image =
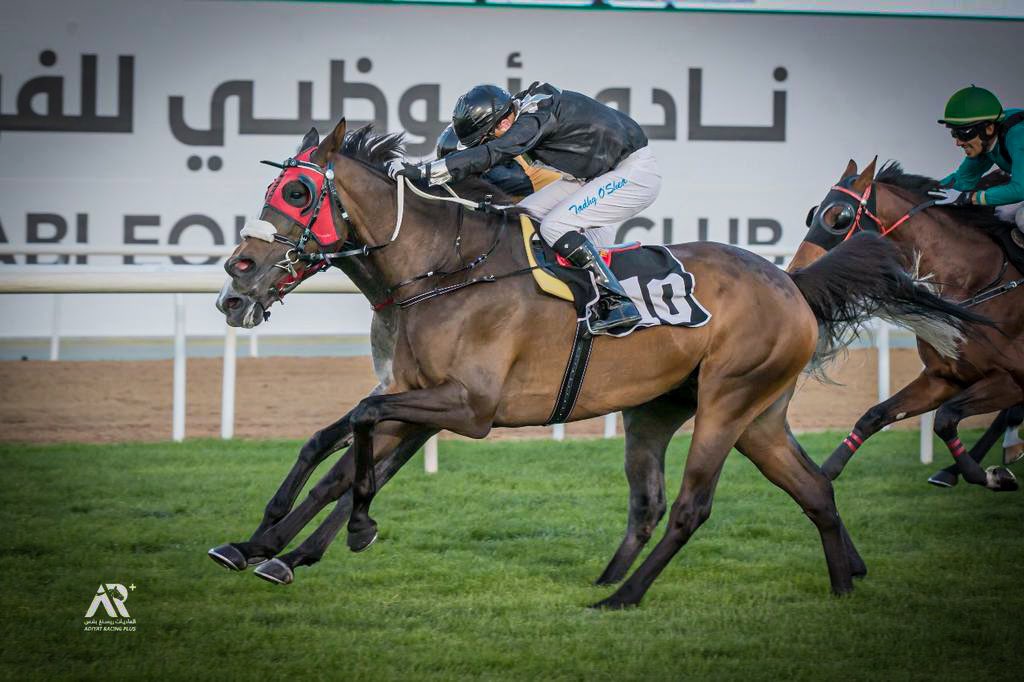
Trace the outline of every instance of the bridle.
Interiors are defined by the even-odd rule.
[[[324,168],[310,160],[315,147],[310,148],[280,163],[265,160],[260,162],[281,169],[281,173],[268,188],[261,217],[272,211],[302,227],[302,234],[294,240],[279,232],[273,224],[263,219],[248,222],[239,234],[244,238],[255,238],[289,247],[283,259],[273,265],[289,274],[275,286],[279,300],[305,279],[345,258],[369,255],[394,243],[399,238],[404,210],[404,191],[406,186],[417,195],[430,200],[453,203],[458,206],[458,228],[453,247],[463,265],[450,271],[433,269],[402,281],[387,289],[381,302],[370,304],[375,311],[394,305],[406,307],[479,283],[491,282],[532,269],[475,278],[458,284],[433,289],[400,301],[395,299],[395,293],[402,288],[429,278],[444,278],[475,269],[484,263],[497,247],[507,223],[506,207],[494,205],[489,194],[481,203],[460,198],[448,185],[443,185],[451,197],[436,196],[420,190],[406,178],[400,176],[398,184],[396,226],[389,240],[381,244],[362,244],[355,238],[352,224],[334,182],[334,163],[332,159]],[[467,262],[461,254],[462,227],[465,208],[500,214],[503,219],[490,245],[484,252]],[[295,215],[296,206],[278,201],[277,189],[283,185],[287,175],[299,172],[297,179],[316,197]],[[327,251],[326,247],[340,240],[338,225],[339,219],[346,227],[341,251]],[[294,266],[301,262],[309,264],[300,274]],[[311,241],[318,247],[316,251],[307,253],[306,248]],[[302,170],[315,174],[317,182],[313,182]],[[329,221],[328,214],[320,215],[325,205],[330,206]],[[308,213],[308,218],[303,221],[302,216]]]
[[[854,175],[831,187],[832,191],[841,193],[851,197],[857,202],[853,222],[844,237],[844,241],[848,239],[858,230],[878,232],[883,237],[888,235],[900,227],[918,213],[936,204],[936,199],[929,200],[916,205],[889,226],[885,226],[876,214],[877,209],[874,195],[875,181],[871,182],[862,194],[858,194],[850,187],[845,185],[852,185]],[[820,213],[823,219],[825,213],[838,202],[830,202]],[[873,226],[863,227],[860,221],[865,218],[871,222]],[[836,233],[826,227],[831,232]]]
[[[858,230],[872,230],[884,237],[892,233],[918,213],[937,204],[937,199],[928,200],[914,206],[902,216],[886,228],[876,213],[875,198],[873,194],[875,182],[871,182],[862,194],[858,194],[846,185],[851,185],[856,176],[850,176],[831,188],[831,192],[838,192],[853,198],[857,203],[853,221],[842,240],[847,240]],[[977,293],[969,298],[958,303],[965,307],[972,307],[1008,292],[1024,284],[1024,278],[1010,281],[1000,285],[1009,264],[1005,257],[1002,266],[995,278]],[[830,194],[823,203],[825,208],[817,212],[814,218],[827,231],[833,234],[839,233],[824,224],[823,220],[824,214],[839,202],[829,200]],[[865,227],[861,225],[862,217],[873,223],[873,227]],[[849,207],[850,203],[842,202]]]

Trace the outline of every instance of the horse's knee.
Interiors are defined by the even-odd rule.
[[[381,409],[379,397],[371,396],[362,400],[352,411],[350,420],[353,430],[366,431],[372,428],[376,423],[380,421]]]

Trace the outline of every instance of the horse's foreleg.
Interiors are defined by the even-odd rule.
[[[319,512],[351,489],[354,478],[354,457],[351,447],[309,491],[305,499],[277,523],[251,542],[254,551],[259,551],[264,556],[276,556]],[[376,449],[382,461],[386,459],[399,444],[408,437],[413,429],[404,424],[388,424],[374,435]]]
[[[340,497],[329,515],[301,545],[294,550],[271,560],[256,570],[257,575],[272,582],[287,584],[293,581],[293,568],[311,565],[319,561],[348,518],[352,507],[352,496],[350,490],[346,490]],[[408,436],[395,447],[393,452],[385,457],[375,465],[375,479],[378,486],[383,486],[394,476],[436,431],[422,430]]]
[[[435,387],[364,398],[352,412],[353,440],[352,452],[354,456],[353,504],[348,526],[348,546],[353,551],[362,551],[373,542],[377,534],[377,525],[369,515],[369,507],[377,488],[373,471],[374,454],[373,433],[380,422],[395,421],[436,431],[448,430],[473,437],[483,437],[489,432],[493,418],[493,406],[482,396],[471,396],[463,385],[453,382],[448,382]]]
[[[959,438],[957,428],[960,421],[969,416],[1011,407],[1019,403],[1024,396],[1020,387],[1008,373],[1002,372],[987,376],[941,406],[936,414],[934,431],[946,444],[957,463],[964,481],[998,491],[1017,490],[1018,485],[1011,472],[1003,467],[993,467],[986,471],[968,455]]]
[[[256,538],[286,515],[291,509],[300,492],[312,473],[327,457],[350,444],[352,431],[349,412],[339,420],[315,433],[301,448],[296,462],[266,507],[263,519],[251,538]]]
[[[923,373],[889,399],[871,408],[859,419],[851,433],[834,451],[820,468],[830,480],[836,480],[854,454],[869,437],[891,423],[933,410],[960,390],[957,386],[944,379]]]
[[[666,506],[664,488],[664,458],[666,449],[676,430],[692,416],[695,409],[695,395],[672,393],[640,406],[623,410],[623,419],[625,434],[625,470],[630,489],[628,519],[625,537],[602,574],[594,583],[600,585],[612,584],[621,580],[649,540],[665,512]]]
[[[263,519],[247,542],[226,543],[212,549],[208,553],[218,563],[234,570],[243,570],[249,565],[256,565],[270,558],[258,545],[257,540],[271,527],[283,518],[291,509],[299,493],[314,470],[331,454],[346,446],[350,442],[351,430],[349,413],[334,423],[317,432],[303,446],[295,463],[265,508]]]

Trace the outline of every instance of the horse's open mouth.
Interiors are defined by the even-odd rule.
[[[257,326],[265,320],[269,318],[270,314],[262,304],[256,301],[252,301],[245,311],[241,321],[241,326],[247,329],[253,328]]]

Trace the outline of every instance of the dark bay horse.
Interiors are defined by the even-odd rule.
[[[976,326],[976,332],[967,338],[958,357],[940,353],[919,335],[918,350],[925,367],[918,377],[892,397],[868,410],[821,468],[834,481],[864,441],[890,423],[937,409],[934,431],[946,443],[956,462],[954,466],[932,478],[956,483],[955,471],[959,471],[966,481],[997,491],[1018,489],[1013,474],[1001,466],[983,470],[978,464],[993,441],[988,437],[968,456],[958,436],[958,423],[966,417],[1011,408],[1024,400],[1024,316],[1020,312],[1024,300],[1023,287],[1007,286],[1022,277],[992,237],[1009,230],[987,207],[933,208],[926,193],[939,185],[931,178],[904,173],[898,163],[889,162],[875,176],[875,160],[860,173],[851,159],[839,180],[809,219],[809,231],[788,269],[798,273],[858,232],[880,233],[903,252],[904,262],[913,265],[915,272],[944,297],[972,305],[972,309],[996,322],[996,326]]]
[[[329,502],[343,498],[310,539],[317,548],[326,547],[349,514],[348,544],[355,552],[367,548],[377,535],[368,511],[372,496],[428,437],[443,429],[480,439],[494,426],[540,425],[546,423],[560,385],[577,320],[572,306],[537,291],[517,229],[508,230],[508,215],[465,211],[454,205],[407,196],[400,221],[396,185],[384,172],[382,152],[401,153],[397,141],[358,131],[346,137],[343,121],[321,142],[313,132],[303,141],[301,162],[288,162],[269,192],[261,227],[242,243],[225,265],[236,290],[266,310],[323,260],[362,262],[345,270],[374,306],[399,305],[390,383],[308,442],[299,458],[313,461],[352,438],[352,446],[296,508],[268,510],[265,530],[243,550],[231,545],[243,561],[274,556]],[[585,383],[568,421],[624,411],[631,501],[630,530],[600,580],[613,583],[625,576],[665,510],[661,459],[674,432],[693,415],[695,423],[681,488],[669,514],[668,529],[651,554],[613,595],[597,606],[620,607],[637,604],[665,566],[707,518],[723,461],[734,445],[799,504],[820,531],[833,592],[852,591],[852,578],[866,570],[836,511],[830,483],[799,446],[786,425],[786,412],[798,377],[815,355],[832,352],[844,329],[883,310],[952,355],[966,321],[981,319],[920,287],[901,269],[895,248],[875,236],[863,234],[796,275],[787,275],[762,258],[731,246],[707,242],[669,247],[697,280],[696,294],[715,317],[701,328],[656,327],[621,338],[595,338]],[[337,239],[309,238],[320,207],[330,213]],[[268,561],[285,575],[306,558],[292,555],[291,563]],[[271,197],[282,197],[296,212],[270,204]],[[235,556],[223,562],[238,568]]]

